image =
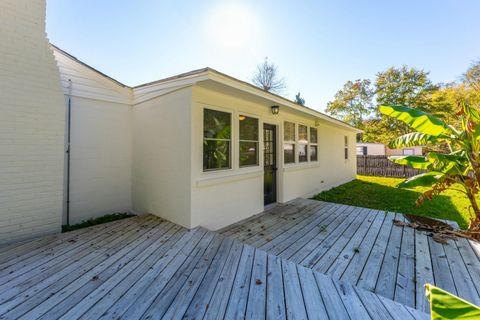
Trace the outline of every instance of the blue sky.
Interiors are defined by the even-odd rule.
[[[47,0],[47,31],[51,42],[99,70],[128,85],[136,85],[207,66],[249,82],[257,65],[267,56],[277,65],[288,86],[284,96],[291,98],[300,90],[308,106],[321,111],[347,80],[374,78],[375,74],[392,66],[407,65],[429,71],[433,82],[449,82],[457,80],[473,60],[480,59],[480,0],[446,0],[360,1],[356,0],[324,1],[281,1],[269,0],[219,1],[198,0],[194,1],[68,0]]]

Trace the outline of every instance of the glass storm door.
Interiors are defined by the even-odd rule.
[[[268,124],[263,124],[264,154],[264,205],[268,205],[277,201],[276,196],[276,177],[276,173],[277,169],[276,162],[276,126]]]

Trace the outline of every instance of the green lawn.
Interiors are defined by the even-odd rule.
[[[357,179],[353,181],[321,193],[315,196],[314,199],[325,201],[358,206],[401,213],[405,213],[436,218],[452,220],[456,221],[461,228],[467,228],[469,219],[469,201],[463,194],[458,192],[449,190],[441,195],[435,197],[430,201],[426,200],[422,207],[416,208],[415,201],[422,192],[429,188],[419,187],[408,189],[400,189],[395,187],[404,179],[366,176],[357,176]]]

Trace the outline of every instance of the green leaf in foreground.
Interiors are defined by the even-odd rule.
[[[404,122],[412,128],[418,132],[433,136],[439,136],[450,131],[450,129],[447,125],[437,118],[419,110],[410,108],[404,106],[384,105],[379,106],[379,111],[388,116],[390,116]]]
[[[466,301],[430,284],[425,284],[426,291],[426,295],[430,303],[431,317],[432,320],[444,320],[448,319],[469,320],[480,319],[480,308]]]
[[[444,178],[444,174],[440,172],[430,171],[432,172],[423,173],[412,177],[404,181],[397,186],[403,188],[408,188],[422,186],[430,186],[437,182],[439,182],[440,179]]]
[[[446,138],[443,136],[434,136],[418,132],[412,132],[414,133],[409,133],[401,136],[391,141],[387,146],[392,149],[396,149],[415,146],[422,146],[430,144],[437,143],[441,141]]]
[[[426,159],[425,157],[421,156],[390,156],[388,159],[396,164],[407,165],[413,168],[418,169],[423,169],[423,170],[427,169],[431,162]]]

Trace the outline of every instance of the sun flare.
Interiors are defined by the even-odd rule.
[[[214,9],[208,17],[207,25],[208,27],[208,38],[216,44],[226,48],[241,48],[252,42],[258,32],[256,20],[254,13],[249,8],[242,4],[238,3],[231,3],[222,5]]]

